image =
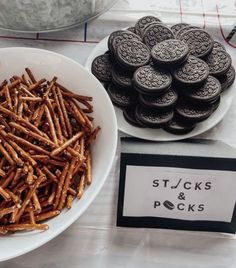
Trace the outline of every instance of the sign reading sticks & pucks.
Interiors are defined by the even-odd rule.
[[[121,144],[120,177],[117,218],[117,226],[130,227],[140,227],[185,230],[204,231],[231,233],[235,233],[236,229],[236,212],[235,208],[236,194],[236,150],[232,147],[220,141],[210,140],[201,140],[197,139],[174,142],[153,142],[140,140],[132,138],[121,138]]]

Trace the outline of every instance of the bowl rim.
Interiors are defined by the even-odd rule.
[[[89,78],[95,80],[98,86],[104,91],[106,100],[111,109],[110,110],[111,115],[114,126],[112,136],[111,134],[113,144],[112,149],[110,152],[110,160],[105,171],[104,170],[104,175],[100,178],[100,182],[94,190],[92,195],[87,197],[87,202],[78,212],[73,214],[73,216],[68,219],[67,222],[57,229],[56,231],[48,233],[48,237],[46,239],[42,239],[38,241],[33,242],[31,246],[27,246],[23,249],[21,249],[16,253],[10,254],[5,257],[0,257],[0,262],[2,262],[22,255],[32,251],[36,249],[45,244],[60,234],[64,231],[71,225],[86,211],[93,201],[97,196],[104,184],[112,167],[114,160],[117,148],[118,140],[118,129],[117,120],[114,108],[110,99],[104,88],[96,78],[82,65],[76,61],[70,58],[59,53],[54,52],[49,50],[27,47],[8,47],[4,48],[0,48],[0,51],[23,50],[38,51],[42,53],[50,54],[54,56],[59,57],[76,65],[87,73]],[[4,236],[0,239],[4,239],[10,236]]]

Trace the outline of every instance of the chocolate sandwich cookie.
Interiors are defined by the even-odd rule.
[[[213,49],[223,50],[226,51],[225,47],[219,42],[218,41],[214,41],[213,45]]]
[[[112,32],[109,37],[108,40],[108,47],[109,51],[113,52],[112,51],[112,43],[115,37],[121,34],[121,33],[125,33],[127,31],[123,30],[118,30],[113,32]]]
[[[199,27],[191,25],[184,27],[182,27],[175,35],[178,40],[182,34],[190,30],[195,29],[201,29]]]
[[[120,66],[116,65],[112,67],[112,82],[119,87],[126,88],[128,88],[127,89],[132,87],[132,83],[133,73],[123,69]]]
[[[157,112],[157,111],[146,108],[140,105],[139,104],[136,108],[135,112],[136,118],[140,121],[146,126],[152,128],[160,128],[166,125],[173,117],[174,112],[171,110],[172,111],[162,112]]]
[[[188,122],[195,123],[203,121],[209,117],[212,113],[213,111],[213,107],[211,106],[203,107],[199,107],[191,105],[190,105],[187,103],[181,103],[176,106],[176,115],[177,113],[179,120],[180,118],[182,122]]]
[[[150,24],[147,28],[146,26],[143,36],[143,42],[151,49],[157,44],[165,40],[172,39],[174,39],[175,38],[173,33],[170,28],[163,24],[159,23],[152,23],[154,24]]]
[[[133,33],[135,33],[135,27],[132,26],[132,27],[127,28],[127,31],[129,31]]]
[[[110,82],[111,80],[111,75],[112,63],[108,54],[104,54],[97,57],[93,60],[91,70],[94,76],[102,82]]]
[[[139,121],[137,119],[135,115],[135,108],[128,108],[123,111],[123,115],[126,121],[130,124],[136,127],[144,128],[145,126]]]
[[[179,36],[179,40],[180,40],[187,44],[189,48],[190,54],[196,57],[197,57],[201,58],[206,56],[212,51],[213,47],[213,40],[209,33],[201,29],[191,29],[193,30],[189,30],[183,33]]]
[[[189,56],[187,60],[180,66],[175,69],[172,73],[176,81],[182,86],[191,87],[195,87],[200,85],[204,83],[206,80],[209,74],[209,68],[207,64],[202,60],[193,56]]]
[[[115,53],[117,49],[118,45],[125,41],[134,40],[142,41],[141,40],[141,38],[137,35],[129,31],[124,31],[120,33],[115,36],[112,41],[111,45],[109,49],[112,53],[112,54],[116,54]]]
[[[165,66],[171,66],[173,69],[173,65],[177,65],[181,63],[187,58],[189,51],[189,49],[187,45],[183,42],[179,40],[175,39],[170,39],[161,42],[154,46],[151,51],[151,56],[154,62],[157,66],[159,65],[164,67]]]
[[[141,67],[135,71],[133,78],[133,84],[136,90],[137,90],[141,93],[150,95],[151,94],[159,95],[163,93],[170,88],[170,87],[172,80],[171,74],[166,71],[162,70],[160,70],[152,66],[149,65]]]
[[[140,41],[136,40],[127,40],[129,41],[124,41],[118,45],[116,53],[116,57],[119,64],[129,70],[134,70],[140,67],[145,65],[149,63],[150,57],[150,51],[148,47]],[[115,41],[116,37],[114,40]]]
[[[214,77],[210,75],[209,75],[206,81],[203,85],[196,89],[192,90],[184,90],[183,88],[183,92],[189,99],[195,103],[209,103],[214,100],[218,98],[221,92],[221,85],[219,81]]]
[[[218,77],[218,81],[219,80],[221,84],[222,90],[223,91],[230,87],[233,83],[235,79],[235,69],[232,65],[227,72],[221,76]]]
[[[213,49],[209,56],[205,59],[205,62],[208,64],[209,68],[210,74],[214,76],[218,76],[222,75],[228,71],[231,65],[232,61],[230,56],[227,52],[223,50]]]
[[[221,101],[221,97],[219,95],[218,99],[215,100],[215,101],[211,103],[213,111],[214,113],[215,109],[216,111],[219,106]]]
[[[177,101],[178,97],[178,96],[175,90],[171,89],[168,90],[168,91],[160,96],[155,97],[153,96],[144,95],[140,94],[139,97],[140,103],[144,106],[148,108],[163,111],[172,109],[175,105]]]
[[[110,83],[110,84],[108,87],[107,92],[110,97],[111,101],[117,106],[121,108],[126,108],[130,107],[135,106],[138,100],[138,98],[136,92],[127,91],[127,90],[116,87],[114,84]]]
[[[171,25],[171,29],[174,35],[178,34],[176,33],[178,32],[183,28],[187,27],[188,26],[190,25],[186,23],[179,23],[177,24],[176,24],[172,26]]]
[[[135,27],[135,32],[137,35],[142,36],[143,32],[143,29],[148,25],[154,22],[160,23],[162,21],[156,17],[152,16],[145,16],[141,18],[136,22]]]
[[[172,134],[181,135],[186,134],[190,132],[195,128],[195,124],[181,122],[173,118],[172,120],[168,122],[166,126],[165,125],[164,130]]]

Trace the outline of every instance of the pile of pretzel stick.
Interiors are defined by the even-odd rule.
[[[101,127],[94,127],[91,115],[93,109],[91,97],[74,94],[59,83],[56,76],[50,82],[45,79],[36,80],[30,69],[26,68],[26,73],[20,76],[14,75],[9,81],[5,80],[0,84],[0,234],[2,235],[18,231],[47,230],[49,226],[43,222],[58,215],[65,208],[70,209],[75,198],[81,199],[86,186],[92,183],[91,162],[92,164],[91,146]]]

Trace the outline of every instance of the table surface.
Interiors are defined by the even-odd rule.
[[[119,228],[115,226],[117,202],[119,167],[119,144],[112,169],[102,190],[89,208],[75,223],[59,236],[43,246],[23,256],[1,263],[0,267],[6,268],[15,267],[48,267],[52,268],[57,267],[130,267],[147,267],[186,268],[190,267],[213,268],[228,268],[236,266],[236,241],[234,236],[163,230],[124,228]],[[0,47],[21,46],[26,46],[47,49],[57,52],[74,59],[83,64],[91,51],[99,41],[112,31],[133,25],[135,20],[144,15],[149,14],[157,15],[164,21],[171,24],[183,21],[195,24],[208,30],[220,41],[224,44],[231,55],[236,67],[236,33],[230,39],[229,35],[235,24],[236,4],[234,0],[221,1],[213,0],[147,0],[143,1],[129,0],[121,0],[111,10],[94,21],[75,28],[59,32],[39,34],[28,34],[0,31]],[[224,119],[215,127],[198,137],[223,140],[236,148],[236,98]]]

